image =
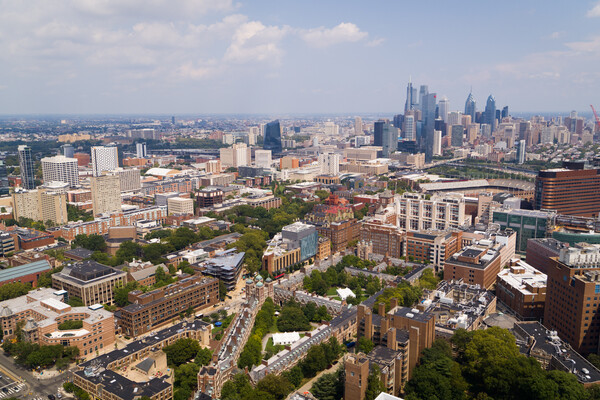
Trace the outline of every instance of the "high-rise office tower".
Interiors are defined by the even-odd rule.
[[[457,125],[462,124],[462,113],[458,111],[455,111],[448,113],[447,120],[448,121],[444,121],[449,125]]]
[[[526,159],[526,141],[524,140],[519,140],[517,143],[517,160],[518,164],[524,164]]]
[[[93,176],[100,176],[103,171],[112,171],[118,167],[118,151],[116,147],[95,146],[91,148],[91,159]]]
[[[439,101],[438,106],[439,113],[439,117],[445,122],[447,123],[448,121],[449,105],[449,101],[447,97],[443,96]]]
[[[416,130],[415,119],[414,115],[406,115],[404,119],[403,138],[406,140],[415,140],[416,138]]]
[[[334,153],[323,153],[318,155],[318,164],[320,168],[321,173],[323,174],[337,176],[339,173],[340,158],[340,154]]]
[[[509,110],[508,106],[504,106],[506,107],[503,107],[501,114],[501,118],[505,118],[509,116]]]
[[[413,97],[414,91],[413,89],[411,80],[409,78],[409,82],[407,86],[407,90],[405,106],[404,111],[405,115],[408,111],[414,110],[413,109],[415,102]]]
[[[91,188],[93,211],[94,215],[113,212],[122,210],[121,205],[121,195],[119,174],[115,173],[103,174],[103,175],[91,178]]]
[[[7,171],[5,162],[2,160],[0,160],[0,195],[5,195],[9,194],[9,189],[10,185],[9,184]]]
[[[267,150],[271,150],[273,154],[281,153],[282,149],[281,136],[281,131],[279,119],[266,124],[265,131],[263,149]]]
[[[433,156],[441,156],[442,154],[441,148],[442,132],[439,130],[434,130],[433,151]]]
[[[429,92],[428,91],[428,86],[426,85],[421,85],[419,89],[419,107],[417,107],[421,110],[423,110],[424,98]],[[434,112],[435,114],[435,110],[434,108]]]
[[[496,103],[495,99],[493,95],[489,95],[489,97],[487,98],[483,121],[486,124],[490,125],[491,132],[495,132],[496,120]]]
[[[465,109],[464,113],[465,115],[469,115],[471,116],[471,120],[474,121],[476,120],[476,103],[472,94],[473,93],[469,93],[465,103]]]
[[[382,151],[383,157],[389,157],[391,153],[397,150],[398,142],[398,129],[391,124],[388,120],[379,120],[374,123],[374,137],[375,141],[374,146],[382,146]]]
[[[374,124],[374,140],[373,145],[376,146],[382,146],[383,144],[383,126],[385,122],[385,121],[381,120],[380,121],[376,121]]]
[[[64,182],[68,183],[71,188],[79,185],[78,163],[76,158],[70,158],[60,155],[52,157],[46,157],[41,160],[44,184],[54,181]]]
[[[136,143],[136,157],[139,158],[143,158],[147,157],[147,150],[146,143],[144,142],[138,142],[140,143]]]
[[[66,144],[62,146],[61,146],[63,150],[63,154],[64,156],[69,158],[73,158],[74,154],[74,147],[70,144]]]
[[[462,147],[463,141],[464,131],[464,127],[461,125],[451,125],[450,129],[451,137],[451,146],[454,147]]]
[[[24,145],[19,145],[18,150],[20,170],[21,180],[21,186],[25,189],[35,189],[35,179],[34,168],[31,150],[30,146]]]
[[[431,162],[433,154],[433,139],[435,127],[436,93],[429,93],[424,96],[424,99],[421,105],[423,126],[422,129],[422,135],[420,143],[421,150],[424,150],[426,162]]]
[[[359,116],[355,117],[354,126],[355,135],[363,135],[363,126],[361,117],[357,117]]]

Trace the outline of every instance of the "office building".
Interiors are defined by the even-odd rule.
[[[115,173],[106,174],[99,176],[95,176],[91,178],[91,189],[93,209],[93,214],[96,215],[114,212],[122,210],[121,205],[121,195],[119,174]]]
[[[117,147],[95,146],[91,148],[91,159],[93,176],[97,177],[101,175],[104,171],[112,171],[119,167],[118,162],[118,151]]]
[[[263,254],[262,261],[262,267],[271,274],[275,275],[294,265],[307,262],[316,256],[318,248],[318,234],[314,225],[307,224],[300,222],[295,223],[283,227],[281,233],[277,233],[274,237],[268,244],[267,248]]]
[[[555,210],[558,214],[596,218],[600,215],[600,173],[600,169],[583,169],[583,164],[565,163],[563,168],[558,168],[540,171],[535,182],[535,199],[534,204],[536,209]]]
[[[47,183],[55,181],[68,183],[71,188],[79,185],[78,162],[76,158],[68,158],[62,155],[42,158],[41,162],[44,182]]]
[[[144,142],[139,142],[137,143],[136,144],[136,157],[139,158],[146,158],[147,156],[147,150],[146,143]]]
[[[415,93],[412,86],[412,83],[409,79],[409,82],[407,86],[407,92],[405,106],[404,110],[405,116],[408,111],[410,111],[414,109],[415,102],[418,100],[417,99],[413,97]]]
[[[527,246],[530,239],[544,238],[548,236],[554,224],[555,213],[543,211],[514,209],[499,209],[491,211],[492,215],[492,222],[499,225],[501,229],[510,229],[515,231],[517,235],[517,239],[516,252],[523,253],[527,250]]]
[[[135,336],[143,334],[174,319],[189,310],[201,310],[217,304],[219,300],[218,279],[194,275],[167,286],[145,293],[140,290],[134,290],[128,294],[129,305],[122,308],[116,315],[118,328],[126,335]]]
[[[63,151],[63,156],[64,156],[68,158],[74,158],[74,147],[70,144],[64,144],[66,145],[62,145],[61,147]]]
[[[404,119],[404,125],[402,135],[403,139],[412,141],[417,139],[416,138],[416,131],[415,116],[413,115],[406,115]]]
[[[340,154],[334,153],[322,153],[324,154],[319,154],[318,159],[318,166],[319,164],[321,174],[328,175],[337,176],[340,171],[340,163],[341,159]]]
[[[224,283],[228,290],[234,290],[240,276],[245,256],[245,252],[237,252],[235,248],[216,253],[214,257],[209,258],[201,262],[198,266],[203,274],[213,277],[220,280]]]
[[[357,136],[363,135],[363,127],[362,118],[357,116],[354,121],[354,131]]]
[[[450,111],[449,107],[450,107],[448,98],[446,96],[442,96],[438,103],[438,113],[440,118],[446,123],[448,123],[448,114]]]
[[[520,320],[539,320],[543,319],[546,299],[546,292],[547,276],[520,259],[513,259],[508,269],[504,269],[499,273],[496,290],[496,294],[499,300],[512,310]]]
[[[317,230],[320,236],[330,238],[332,245],[332,252],[344,251],[348,246],[349,242],[360,239],[360,223],[354,219],[348,219],[350,220],[339,221],[328,223],[317,224]]]
[[[6,167],[4,160],[0,160],[0,195],[8,195],[10,191],[10,186],[8,178],[8,175]]]
[[[510,107],[506,106],[504,108],[503,106],[501,113],[501,119],[509,117],[509,108]]]
[[[451,135],[451,146],[454,147],[462,147],[463,144],[464,128],[462,125],[451,125],[450,129]]]
[[[91,260],[71,264],[67,264],[62,271],[52,275],[52,288],[59,290],[67,290],[69,298],[78,298],[87,306],[98,304],[113,304],[115,288],[122,287],[127,283],[127,272],[114,269]]]
[[[37,189],[35,190],[13,192],[13,211],[14,215],[17,220],[21,217],[32,219],[32,220],[45,222],[50,221],[56,225],[62,225],[68,222],[66,194],[43,189]]]
[[[196,200],[199,208],[211,207],[217,204],[221,204],[223,201],[223,192],[221,189],[213,188],[204,188],[197,192],[196,196]]]
[[[441,141],[442,143],[442,132],[439,130],[434,130],[433,147],[433,156],[441,156],[442,154]]]
[[[220,160],[223,167],[226,168],[231,167],[236,168],[240,166],[246,166],[250,164],[251,160],[251,149],[244,143],[234,143],[231,147],[227,148],[220,148]]]
[[[1,314],[0,318],[5,339],[14,338],[19,330],[23,341],[38,344],[44,346],[50,345],[73,346],[79,349],[80,356],[85,356],[112,345],[115,341],[114,322],[113,314],[102,307],[73,307],[67,304],[64,294],[48,288],[41,288],[19,297],[9,300],[0,303]],[[66,321],[81,321],[83,326],[79,329],[62,330],[60,324]]]
[[[281,153],[282,149],[281,136],[281,130],[279,120],[274,121],[270,122],[265,125],[265,131],[263,145],[263,149],[272,151],[272,153]]]
[[[437,272],[443,266],[445,261],[463,248],[461,231],[438,231],[430,230],[418,232],[406,232],[405,255],[414,261],[433,265]]]
[[[596,353],[598,350],[600,330],[598,327],[600,315],[600,302],[599,298],[600,288],[600,245],[585,245],[578,247],[562,248],[558,258],[551,258],[547,271],[547,285],[544,324],[550,329],[555,330],[560,337],[567,342],[577,351],[585,354],[590,353]]]
[[[471,116],[471,121],[474,122],[476,121],[476,103],[473,96],[471,92],[470,92],[466,100],[465,105],[465,109],[464,114],[467,115]]]
[[[28,190],[35,189],[35,174],[34,167],[31,150],[30,146],[24,145],[18,145],[18,151],[19,161],[21,181],[21,187]]]
[[[435,127],[436,95],[435,93],[427,93],[424,97],[420,105],[422,113],[422,131],[420,139],[420,146],[425,155],[425,160],[427,164],[432,161],[433,151],[433,139]]]
[[[393,152],[397,150],[398,146],[398,129],[391,124],[386,120],[379,120],[374,123],[374,146],[382,146],[382,156],[388,158]]]
[[[194,214],[194,200],[191,198],[173,197],[167,199],[168,215],[177,215]]]
[[[445,230],[451,228],[458,228],[464,226],[469,226],[471,222],[471,217],[465,213],[465,200],[464,195],[456,193],[451,193],[435,195],[428,197],[426,195],[415,193],[406,193],[401,196],[394,197],[392,213],[396,214],[399,227],[406,230]]]
[[[141,190],[141,178],[140,171],[136,168],[128,168],[126,169],[122,168],[118,168],[113,171],[113,173],[119,175],[120,192],[135,192]]]
[[[272,154],[271,150],[263,150],[257,149],[255,152],[255,165],[258,167],[267,169],[271,168],[272,162]]]
[[[453,111],[448,114],[447,119],[447,125],[451,126],[454,125],[461,125],[462,123],[462,118],[463,116],[461,112],[457,111]]]
[[[497,124],[496,115],[496,101],[493,95],[490,94],[486,101],[486,105],[483,117],[483,123],[484,123],[490,126],[491,132],[494,132]]]

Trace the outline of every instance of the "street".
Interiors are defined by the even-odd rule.
[[[26,399],[33,399],[37,397],[47,398],[47,395],[52,394],[56,395],[58,389],[67,378],[66,372],[54,377],[46,379],[39,379],[32,374],[31,371],[15,365],[13,360],[5,355],[4,353],[0,353],[0,369],[2,376],[0,380],[0,399],[7,397],[18,397]],[[15,378],[20,378],[22,382],[15,382],[8,376],[7,372]],[[2,391],[2,387],[6,387],[7,392]],[[28,385],[24,387],[23,383]],[[15,389],[19,387],[18,391]]]

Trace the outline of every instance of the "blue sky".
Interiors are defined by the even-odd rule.
[[[449,97],[451,110],[461,110],[471,85],[480,109],[491,92],[500,106],[507,105],[514,111],[564,112],[572,109],[588,112],[590,103],[600,106],[600,1],[526,1],[328,1],[138,0],[30,0],[0,0],[0,114],[19,113],[140,113],[193,114],[214,113],[325,113],[398,112],[403,109],[406,84],[410,75],[415,85],[428,84],[431,91]]]

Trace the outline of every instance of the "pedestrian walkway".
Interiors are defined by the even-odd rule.
[[[5,398],[12,397],[16,397],[16,394],[22,390],[25,386],[25,384],[23,383],[19,383],[15,382],[1,388],[0,391],[0,399]]]

